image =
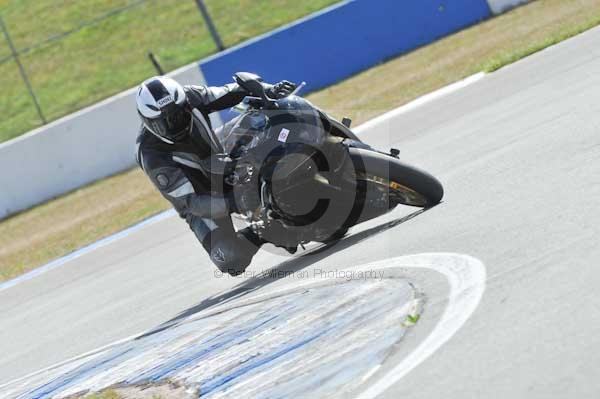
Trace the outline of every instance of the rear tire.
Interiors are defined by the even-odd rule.
[[[390,207],[400,204],[425,208],[434,206],[442,200],[444,193],[443,187],[437,179],[428,173],[405,163],[391,156],[360,148],[349,148],[350,157],[354,165],[357,180],[365,180],[370,183],[388,187],[390,198]]]

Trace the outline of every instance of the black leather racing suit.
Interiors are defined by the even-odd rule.
[[[246,268],[261,244],[256,236],[246,229],[236,233],[232,224],[226,201],[217,193],[211,192],[211,184],[206,172],[207,166],[206,159],[210,157],[210,148],[206,142],[192,133],[174,144],[167,144],[143,126],[136,142],[136,154],[138,163],[163,196],[172,204],[182,218],[184,218],[215,264],[221,271],[236,275]],[[201,112],[210,128],[209,113],[229,108],[241,102],[247,93],[235,83],[220,87],[188,86],[184,87],[189,104]]]

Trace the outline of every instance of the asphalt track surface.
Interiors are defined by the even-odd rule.
[[[595,29],[485,77],[479,82],[406,113],[387,128],[362,136],[367,142],[383,149],[392,145],[401,149],[403,160],[420,166],[439,177],[446,189],[445,202],[427,212],[414,214],[414,209],[403,208],[355,229],[337,246],[290,259],[261,250],[249,270],[257,273],[273,267],[289,271],[337,270],[405,255],[437,252],[465,254],[482,261],[487,271],[486,289],[474,312],[447,342],[381,393],[381,397],[446,398],[597,398],[600,394],[600,293],[600,239],[600,29]],[[206,310],[217,303],[298,284],[298,278],[219,278],[183,222],[172,217],[35,278],[0,292],[0,385],[106,344]],[[376,372],[382,378],[432,330],[447,303],[448,290],[442,278],[434,273],[414,274],[409,277],[428,298],[423,318],[400,344],[401,348]]]

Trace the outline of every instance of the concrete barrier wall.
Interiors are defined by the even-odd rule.
[[[491,15],[490,8],[486,0],[352,0],[338,4],[314,15],[201,61],[200,68],[208,83],[212,85],[218,85],[230,82],[235,71],[250,71],[258,73],[270,82],[286,79],[298,82],[306,81],[308,92],[328,86],[388,59],[416,48],[487,18]],[[233,113],[223,113],[222,117],[229,120]]]
[[[493,14],[500,14],[513,8],[517,6],[525,3],[530,0],[487,0],[491,10]]]
[[[0,144],[0,218],[32,206],[102,178],[131,167],[135,165],[134,150],[135,139],[138,133],[140,124],[135,107],[135,89],[131,89],[102,102],[49,124],[8,142]],[[182,83],[204,84],[204,80],[195,62],[174,72],[170,75]]]

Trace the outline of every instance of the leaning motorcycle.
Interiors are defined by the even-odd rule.
[[[298,246],[312,241],[328,243],[340,239],[350,227],[388,212],[399,204],[423,208],[432,207],[443,199],[443,187],[435,177],[399,160],[398,151],[393,149],[388,153],[378,151],[360,140],[350,129],[350,121],[345,118],[342,124],[298,95],[292,95],[276,100],[268,97],[259,76],[248,73],[237,73],[234,77],[238,84],[252,95],[245,99],[241,114],[214,132],[206,127],[206,123],[198,112],[194,112],[194,122],[208,137],[213,152],[211,174],[212,190],[227,197],[233,212],[247,224],[261,239],[294,252]]]

